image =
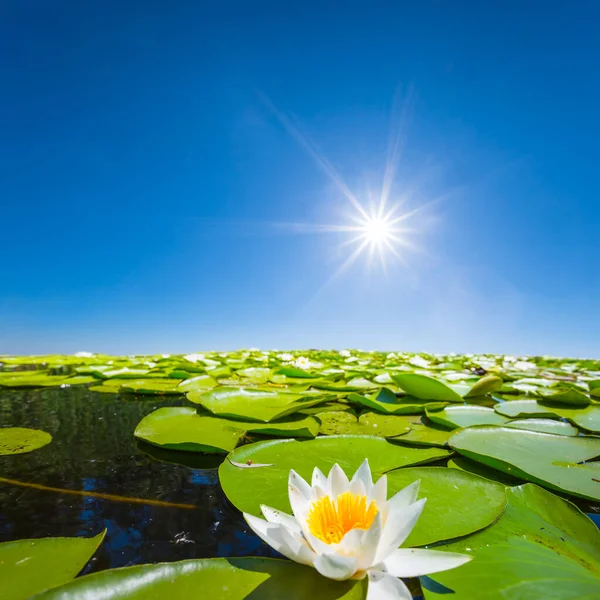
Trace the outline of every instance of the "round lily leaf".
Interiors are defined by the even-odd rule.
[[[392,379],[396,382],[398,386],[408,394],[417,398],[432,401],[457,402],[463,402],[463,396],[448,385],[431,377],[413,373],[399,373],[392,375]],[[465,391],[470,390],[467,387]]]
[[[0,577],[3,600],[24,600],[51,588],[65,584],[74,578],[87,563],[104,538],[105,532],[91,538],[51,538],[29,539],[0,543]]]
[[[600,533],[594,524],[571,503],[531,483],[507,489],[508,505],[502,516],[490,527],[464,539],[440,546],[440,550],[473,554],[474,560],[457,569],[435,574],[421,580],[426,600],[443,600],[452,590],[455,600],[486,600],[490,598],[568,598],[577,599],[597,597],[600,586]]]
[[[543,433],[506,427],[478,426],[459,430],[450,437],[449,445],[461,454],[505,473],[577,496],[593,500],[600,500],[600,483],[598,475],[598,463],[583,463],[600,456],[600,438],[592,437],[573,437]]]
[[[427,417],[433,422],[446,427],[453,429],[461,427],[469,427],[475,425],[500,425],[506,423],[508,419],[494,411],[494,409],[482,406],[468,405],[456,405],[452,406],[448,406],[442,409],[435,410],[427,408],[426,413]]]
[[[411,424],[411,430],[398,440],[402,443],[407,443],[419,446],[423,446],[446,447],[448,440],[452,434],[452,430],[448,429],[430,421],[427,418],[427,422],[420,421]]]
[[[333,435],[356,434],[358,427],[358,418],[353,412],[345,411],[326,411],[315,415],[320,422],[319,434],[324,435]]]
[[[422,546],[467,535],[486,527],[496,520],[503,511],[506,504],[505,486],[463,471],[441,467],[422,467],[397,469],[387,474],[388,482],[388,496],[391,496],[416,480],[420,480],[419,497],[427,499],[424,511],[403,546]]]
[[[40,448],[48,444],[52,441],[52,436],[48,433],[42,430],[14,427],[0,428],[0,455],[9,455],[26,453]]]
[[[145,395],[176,395],[184,393],[178,389],[179,380],[171,378],[160,379],[158,378],[143,379],[134,379],[121,384],[119,391],[126,393],[140,394]]]
[[[178,384],[177,389],[181,393],[198,390],[203,390],[210,389],[218,385],[218,381],[209,375],[199,375],[194,377],[186,379]]]
[[[470,398],[488,394],[500,389],[503,385],[503,381],[500,377],[493,375],[488,375],[483,377],[472,386],[469,392],[463,398]]]
[[[527,419],[523,419],[508,421],[504,426],[546,433],[551,433],[560,435],[575,436],[579,435],[579,430],[567,422],[550,419],[538,418],[529,418]]]
[[[327,473],[336,462],[350,477],[365,459],[369,459],[374,478],[393,469],[410,465],[423,464],[448,456],[449,452],[438,448],[411,448],[389,443],[378,437],[349,435],[320,437],[308,441],[282,440],[261,442],[237,448],[219,468],[219,479],[227,497],[239,510],[260,516],[260,505],[264,504],[287,512],[291,511],[288,498],[288,474],[292,468],[310,482],[313,470],[316,466]],[[232,462],[242,466],[250,460],[252,464],[249,468],[236,466]]]
[[[211,416],[200,416],[193,407],[165,407],[156,410],[142,419],[134,431],[134,436],[151,444],[174,450],[210,453],[227,453],[234,449],[244,434],[244,430],[233,426],[229,421]]]
[[[428,400],[422,400],[412,397],[404,397],[398,398],[389,388],[383,388],[377,392],[368,396],[354,393],[348,395],[348,401],[378,412],[385,414],[395,415],[418,414],[424,413],[427,406],[438,406],[438,403],[432,403]]]
[[[331,396],[302,394],[296,394],[285,391],[275,391],[250,388],[240,388],[223,386],[204,393],[198,392],[189,392],[187,396],[188,400],[201,405],[212,413],[219,416],[250,421],[268,422],[285,416],[331,399]]]
[[[561,406],[553,404],[543,404],[537,401],[531,400],[517,400],[515,401],[501,403],[495,406],[494,410],[499,413],[507,416],[516,417],[523,417],[534,416],[554,418],[562,418],[566,419],[579,428],[596,433],[600,433],[600,406],[596,404],[580,408]]]
[[[590,406],[591,400],[586,394],[579,390],[571,387],[567,389],[561,390],[543,388],[538,393],[543,397],[543,401],[549,403],[555,403],[580,407]]]
[[[303,600],[310,598],[317,600],[362,600],[365,596],[366,580],[340,582],[322,577],[315,569],[289,561],[264,558],[215,558],[143,565],[102,571],[79,578],[60,588],[48,592],[39,597],[40,600],[80,600],[84,598],[108,598],[116,600],[161,600],[165,598],[172,600],[188,600],[198,597],[219,600],[241,600],[253,598],[264,600]]]
[[[365,435],[373,435],[387,438],[401,436],[409,432],[411,428],[411,423],[415,417],[394,415],[384,415],[374,412],[365,412],[360,415],[358,421],[358,433]]]

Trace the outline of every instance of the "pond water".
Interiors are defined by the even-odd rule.
[[[194,558],[241,556],[277,556],[248,529],[240,513],[227,500],[220,487],[216,468],[223,457],[209,457],[164,451],[135,441],[133,431],[143,417],[159,407],[184,404],[186,400],[166,400],[149,397],[120,397],[88,391],[83,387],[24,391],[0,391],[0,426],[16,426],[42,429],[53,435],[52,443],[31,453],[2,457],[0,477],[0,541],[51,536],[92,536],[107,528],[106,538],[86,568],[85,573],[110,568],[146,563]],[[122,500],[98,497],[93,494],[119,495]],[[65,493],[57,490],[84,492],[88,495]]]

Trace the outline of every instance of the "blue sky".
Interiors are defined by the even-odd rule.
[[[600,14],[598,2],[259,2],[28,2],[4,3],[0,11],[0,236],[3,257],[0,281],[0,353],[103,352],[182,352],[207,349],[319,347],[600,356],[600,265],[600,189],[597,161],[600,134],[597,24]],[[353,207],[310,154],[282,124],[266,99],[296,122],[361,201],[381,186],[391,134],[404,114],[403,147],[390,200],[403,202],[399,212],[418,209],[410,223],[415,250],[401,249],[405,264],[388,259],[386,273],[360,257],[349,269],[333,278],[353,246],[339,247],[349,235],[298,233],[313,224],[346,224]]]

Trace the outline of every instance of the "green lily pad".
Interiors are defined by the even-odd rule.
[[[311,416],[297,414],[293,414],[276,421],[271,421],[267,423],[257,423],[228,420],[233,425],[242,428],[249,432],[266,435],[282,437],[309,438],[314,438],[319,432],[320,425],[318,420]]]
[[[27,453],[40,448],[48,444],[52,441],[52,436],[45,431],[34,429],[15,427],[9,427],[5,428],[0,428],[0,455],[10,455]]]
[[[192,391],[210,389],[217,386],[218,384],[217,380],[208,375],[199,375],[180,382],[177,386],[177,390],[181,393]]]
[[[316,414],[316,418],[320,421],[320,428],[319,433],[322,435],[333,435],[356,434],[358,429],[358,418],[353,412],[343,411],[328,411]]]
[[[234,427],[229,421],[211,416],[200,416],[193,407],[165,407],[160,408],[143,418],[137,426],[134,432],[134,436],[151,444],[174,450],[209,453],[227,453],[234,449],[244,434],[244,430]]]
[[[59,386],[66,381],[67,377],[63,375],[49,375],[43,372],[39,373],[29,371],[27,372],[22,372],[14,373],[9,376],[0,378],[0,387],[17,388],[55,387]]]
[[[411,397],[406,397],[398,398],[389,388],[383,388],[369,396],[352,393],[347,396],[348,401],[381,413],[391,415],[420,414],[424,413],[427,406],[437,406],[440,404]]]
[[[591,432],[600,433],[600,405],[594,404],[584,408],[573,408],[555,405],[548,405],[532,400],[518,400],[516,401],[501,403],[495,406],[494,410],[499,413],[507,416],[518,417],[527,417],[531,416],[563,418],[580,428]]]
[[[428,420],[425,424],[422,419],[415,423],[411,423],[411,430],[398,440],[402,443],[407,443],[421,446],[446,447],[449,439],[452,434],[452,430],[441,426]]]
[[[600,438],[590,437],[572,437],[542,433],[505,427],[477,426],[459,430],[449,439],[449,446],[464,456],[480,462],[505,473],[557,490],[592,500],[600,500],[600,482],[598,477],[597,464],[579,464],[600,456]]]
[[[508,419],[494,411],[494,409],[482,406],[468,405],[452,405],[437,410],[427,409],[426,414],[431,421],[440,425],[453,429],[461,427],[469,427],[475,425],[501,425],[507,422]]]
[[[251,388],[241,388],[223,386],[204,393],[198,392],[189,392],[187,396],[188,400],[201,405],[212,413],[219,416],[250,421],[268,422],[288,415],[331,399],[331,396],[320,395],[296,394],[284,391],[274,391]]]
[[[215,558],[143,565],[102,571],[76,579],[69,584],[40,596],[38,600],[77,600],[99,598],[119,600],[156,600],[166,598],[173,600],[187,600],[198,597],[219,600],[241,600],[253,598],[264,600],[304,600],[309,597],[318,600],[361,600],[365,597],[366,580],[340,582],[324,578],[313,568],[284,560],[261,558]]]
[[[447,463],[448,468],[456,469],[470,473],[501,484],[507,486],[519,485],[524,482],[522,480],[489,467],[482,463],[459,455],[455,455]]]
[[[358,433],[365,435],[373,435],[385,438],[402,436],[411,430],[411,422],[414,417],[394,415],[385,415],[374,412],[365,412],[360,415],[358,419]]]
[[[183,393],[178,388],[179,380],[168,378],[162,379],[133,379],[125,383],[121,383],[120,392],[147,395],[178,395]]]
[[[459,600],[517,599],[551,598],[570,599],[597,598],[600,587],[600,533],[594,524],[572,504],[532,484],[507,489],[508,505],[502,516],[490,527],[466,538],[439,547],[440,550],[473,554],[475,559],[457,569],[435,574],[421,580],[426,600],[441,600],[448,597],[449,590],[453,590],[452,598]]]
[[[262,367],[248,367],[250,368],[242,369],[236,371],[236,376],[249,380],[247,381],[256,384],[265,383],[268,381],[271,374],[271,369]]]
[[[579,430],[567,422],[550,419],[536,418],[527,418],[529,419],[524,419],[509,421],[504,426],[546,433],[551,433],[560,435],[575,436],[579,435]]]
[[[291,510],[288,498],[288,474],[292,468],[309,481],[314,468],[318,467],[325,473],[337,462],[348,475],[352,475],[364,460],[368,457],[374,477],[378,478],[383,473],[396,468],[430,462],[448,456],[449,452],[438,448],[410,448],[389,443],[382,438],[350,435],[321,437],[307,441],[282,440],[262,442],[239,447],[227,457],[241,465],[250,460],[257,465],[269,465],[250,468],[235,467],[228,459],[219,467],[219,476],[222,487],[230,501],[241,511],[260,516],[260,505],[264,504],[287,512]]]
[[[432,401],[455,402],[463,402],[463,397],[454,389],[448,385],[431,377],[413,373],[394,373],[392,378],[398,386],[408,394],[420,399]],[[465,389],[467,392],[470,388]]]
[[[541,389],[538,393],[543,397],[543,401],[549,403],[555,403],[581,407],[589,406],[591,402],[590,398],[586,394],[579,390],[572,387],[564,390],[548,389]]]
[[[419,497],[428,498],[424,510],[403,546],[422,546],[467,535],[488,526],[496,520],[504,510],[506,503],[506,495],[504,486],[460,470],[442,467],[399,468],[387,474],[388,482],[388,496],[392,495],[416,480],[420,480]],[[468,510],[465,510],[465,502],[468,502]]]
[[[92,538],[66,538],[62,537],[52,538],[26,539],[0,543],[0,578],[2,589],[2,600],[24,600],[51,588],[55,588],[69,582],[83,569],[102,541],[106,531]]]
[[[493,375],[488,375],[483,377],[473,385],[468,393],[464,395],[464,398],[471,398],[485,395],[498,390],[502,387],[503,381],[500,377]]]

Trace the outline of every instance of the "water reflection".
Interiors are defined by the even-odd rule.
[[[32,391],[0,392],[0,425],[40,428],[54,435],[52,443],[37,451],[28,454],[0,457],[2,477],[57,488],[138,498],[196,507],[191,508],[137,504],[88,496],[73,495],[0,483],[0,541],[47,536],[90,536],[108,528],[106,539],[85,572],[143,563],[219,556],[276,555],[250,532],[238,511],[228,503],[219,485],[217,471],[220,458],[170,452],[134,441],[133,432],[139,420],[158,407],[182,404],[182,399],[129,401],[125,402],[115,396],[90,392],[83,388]]]

